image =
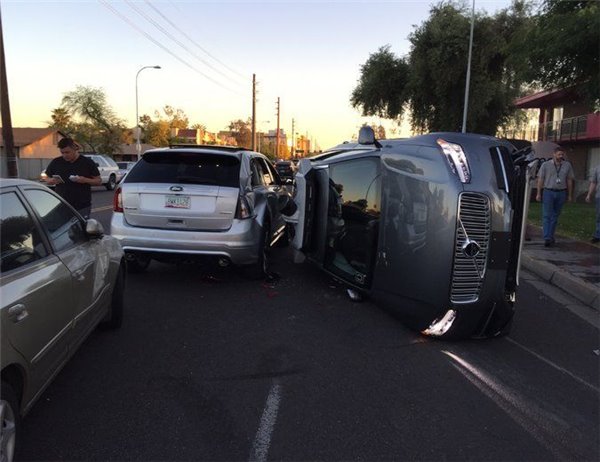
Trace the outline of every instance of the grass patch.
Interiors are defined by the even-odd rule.
[[[567,202],[563,207],[559,217],[556,232],[557,234],[585,241],[589,240],[592,236],[595,230],[595,208],[594,204],[582,203],[571,203]],[[528,223],[542,227],[542,203],[532,201],[529,206]]]

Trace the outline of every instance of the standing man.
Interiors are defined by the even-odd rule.
[[[87,220],[91,211],[91,186],[96,186],[101,185],[101,177],[97,165],[89,158],[79,154],[79,147],[73,139],[69,138],[63,138],[58,142],[58,146],[62,155],[52,160],[46,169],[47,178],[45,180],[48,185],[54,185],[56,192],[70,204]]]
[[[562,208],[566,200],[572,202],[573,198],[574,180],[574,175],[572,165],[565,158],[565,152],[564,148],[557,146],[554,151],[552,160],[543,163],[538,171],[537,192],[536,200],[543,203],[543,231],[544,245],[547,247],[553,246],[555,242],[554,235],[559,216]],[[543,191],[543,202],[542,199],[542,189]]]
[[[600,188],[598,188],[598,184],[600,180],[600,164],[594,168],[592,175],[590,179],[590,183],[588,191],[586,198],[586,202],[590,202],[594,191],[596,192],[595,197],[596,221],[596,225],[595,232],[591,240],[592,243],[596,243],[600,242]]]

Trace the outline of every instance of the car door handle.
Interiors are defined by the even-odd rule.
[[[28,313],[25,307],[26,306],[22,304],[18,304],[8,309],[8,315],[9,319],[15,323],[21,322],[23,320],[28,316]]]

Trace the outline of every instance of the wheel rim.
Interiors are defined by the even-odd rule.
[[[0,462],[12,462],[14,458],[14,453],[16,441],[16,419],[13,410],[8,402],[4,400],[0,400]]]
[[[111,189],[115,189],[114,188],[116,184],[115,178],[112,175],[109,180],[109,185]]]

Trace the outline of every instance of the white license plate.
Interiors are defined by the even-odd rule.
[[[189,209],[191,202],[190,196],[172,195],[168,195],[170,196],[166,196],[165,205],[166,208],[180,208]]]

